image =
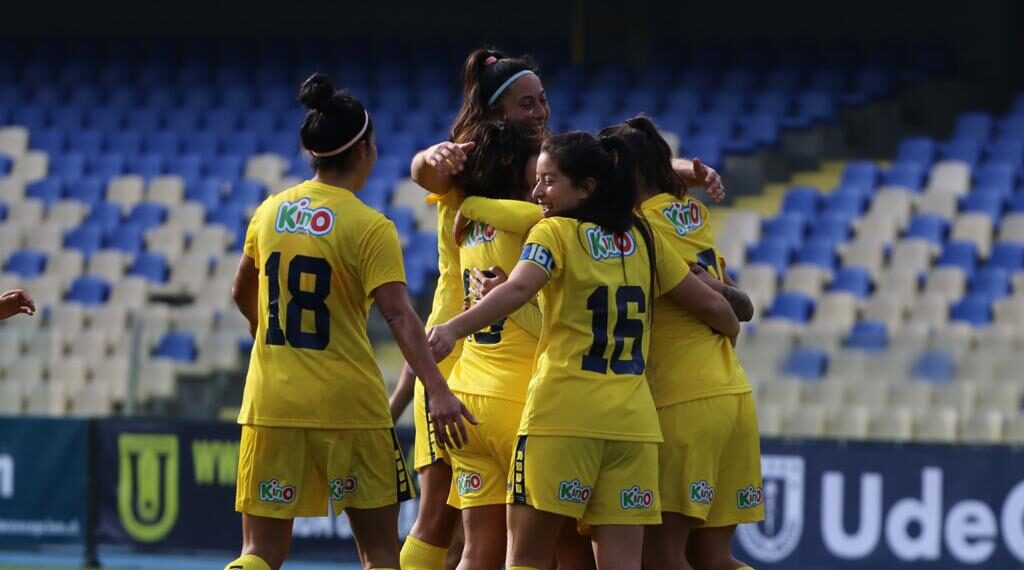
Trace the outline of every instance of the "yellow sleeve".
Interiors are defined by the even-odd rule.
[[[255,260],[256,267],[259,268],[261,263],[257,241],[257,236],[261,218],[261,213],[265,208],[262,203],[254,212],[247,228],[243,250],[244,255]]]
[[[690,274],[689,268],[683,259],[658,232],[653,232],[654,245],[656,253],[657,285],[658,290],[655,296],[659,296],[674,288]]]
[[[561,263],[564,263],[564,248],[553,223],[549,220],[543,220],[537,224],[530,231],[525,241],[525,245],[521,255],[519,263],[532,263],[543,269],[550,277],[554,277],[561,267]]]
[[[501,200],[471,196],[463,200],[460,210],[465,217],[488,224],[500,230],[521,234],[525,234],[543,218],[542,209],[539,205],[519,200]]]
[[[541,334],[543,322],[543,315],[537,303],[537,299],[535,298],[528,303],[524,305],[512,313],[509,317],[518,325],[528,333],[534,337],[539,338]]]
[[[371,294],[375,289],[384,284],[394,282],[406,283],[402,252],[397,232],[392,222],[380,216],[368,229],[361,240],[359,246],[359,268],[361,280],[367,294]]]

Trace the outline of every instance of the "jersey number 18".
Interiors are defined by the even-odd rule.
[[[265,264],[265,274],[268,279],[269,293],[268,320],[266,338],[266,345],[283,345],[288,344],[295,348],[318,350],[323,350],[328,346],[330,339],[330,313],[325,301],[330,292],[332,268],[325,259],[299,255],[293,258],[288,266],[287,285],[291,299],[286,308],[285,323],[285,330],[281,329],[279,312],[280,308],[280,293],[279,276],[281,252],[274,252],[268,258]],[[313,311],[315,330],[311,332],[303,332],[302,327],[303,311]],[[302,274],[314,275],[313,291],[302,290],[301,285]]]

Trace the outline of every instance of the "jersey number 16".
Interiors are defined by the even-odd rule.
[[[592,324],[593,343],[589,352],[583,356],[581,366],[583,370],[603,374],[607,373],[609,366],[614,374],[642,374],[646,368],[642,348],[644,324],[642,320],[629,318],[629,304],[635,304],[637,313],[642,314],[646,312],[646,298],[643,288],[636,286],[620,286],[615,291],[614,307],[616,319],[613,334],[615,345],[610,359],[604,357],[608,347],[609,310],[609,286],[600,286],[587,298],[587,309],[593,313]],[[626,339],[633,339],[631,354],[629,359],[621,359]]]

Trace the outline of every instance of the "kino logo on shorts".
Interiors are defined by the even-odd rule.
[[[577,478],[571,481],[561,481],[559,485],[559,493],[558,495],[559,501],[576,503],[581,504],[586,504],[589,500],[592,494],[592,487],[588,486],[583,486]]]
[[[155,434],[123,433],[118,436],[119,469],[117,495],[118,512],[121,523],[128,534],[140,542],[149,543],[161,540],[169,533],[176,523],[179,507],[179,441],[175,434]]]
[[[290,503],[295,499],[296,493],[296,488],[292,485],[281,485],[278,479],[273,479],[268,481],[261,481],[258,485],[258,499],[263,502],[280,503]]]
[[[651,508],[654,502],[654,493],[651,489],[642,490],[638,485],[622,490],[620,496],[620,507],[625,510],[636,509],[646,509]]]
[[[483,482],[482,476],[480,474],[473,472],[461,472],[456,481],[456,486],[458,495],[461,496],[476,492],[482,488]]]
[[[334,479],[329,482],[329,487],[331,498],[331,500],[336,501],[342,500],[345,496],[353,494],[358,488],[358,482],[355,476],[350,476],[350,477]]]
[[[739,525],[736,536],[745,550],[760,562],[775,563],[784,560],[794,552],[800,543],[804,521],[805,462],[801,456],[764,455],[762,459],[763,489],[751,486],[738,492],[737,503],[740,508],[754,508],[756,502],[765,504],[765,519],[762,523]]]
[[[689,498],[691,502],[706,504],[710,505],[714,500],[715,494],[715,488],[709,484],[705,479],[697,482],[691,483],[690,487]]]

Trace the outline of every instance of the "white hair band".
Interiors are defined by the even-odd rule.
[[[360,140],[367,130],[369,125],[369,118],[368,111],[364,110],[365,117],[364,120],[364,124],[361,129],[352,139],[342,146],[334,150],[323,152],[308,150],[311,155],[318,158],[328,157],[337,155],[347,150]]]

